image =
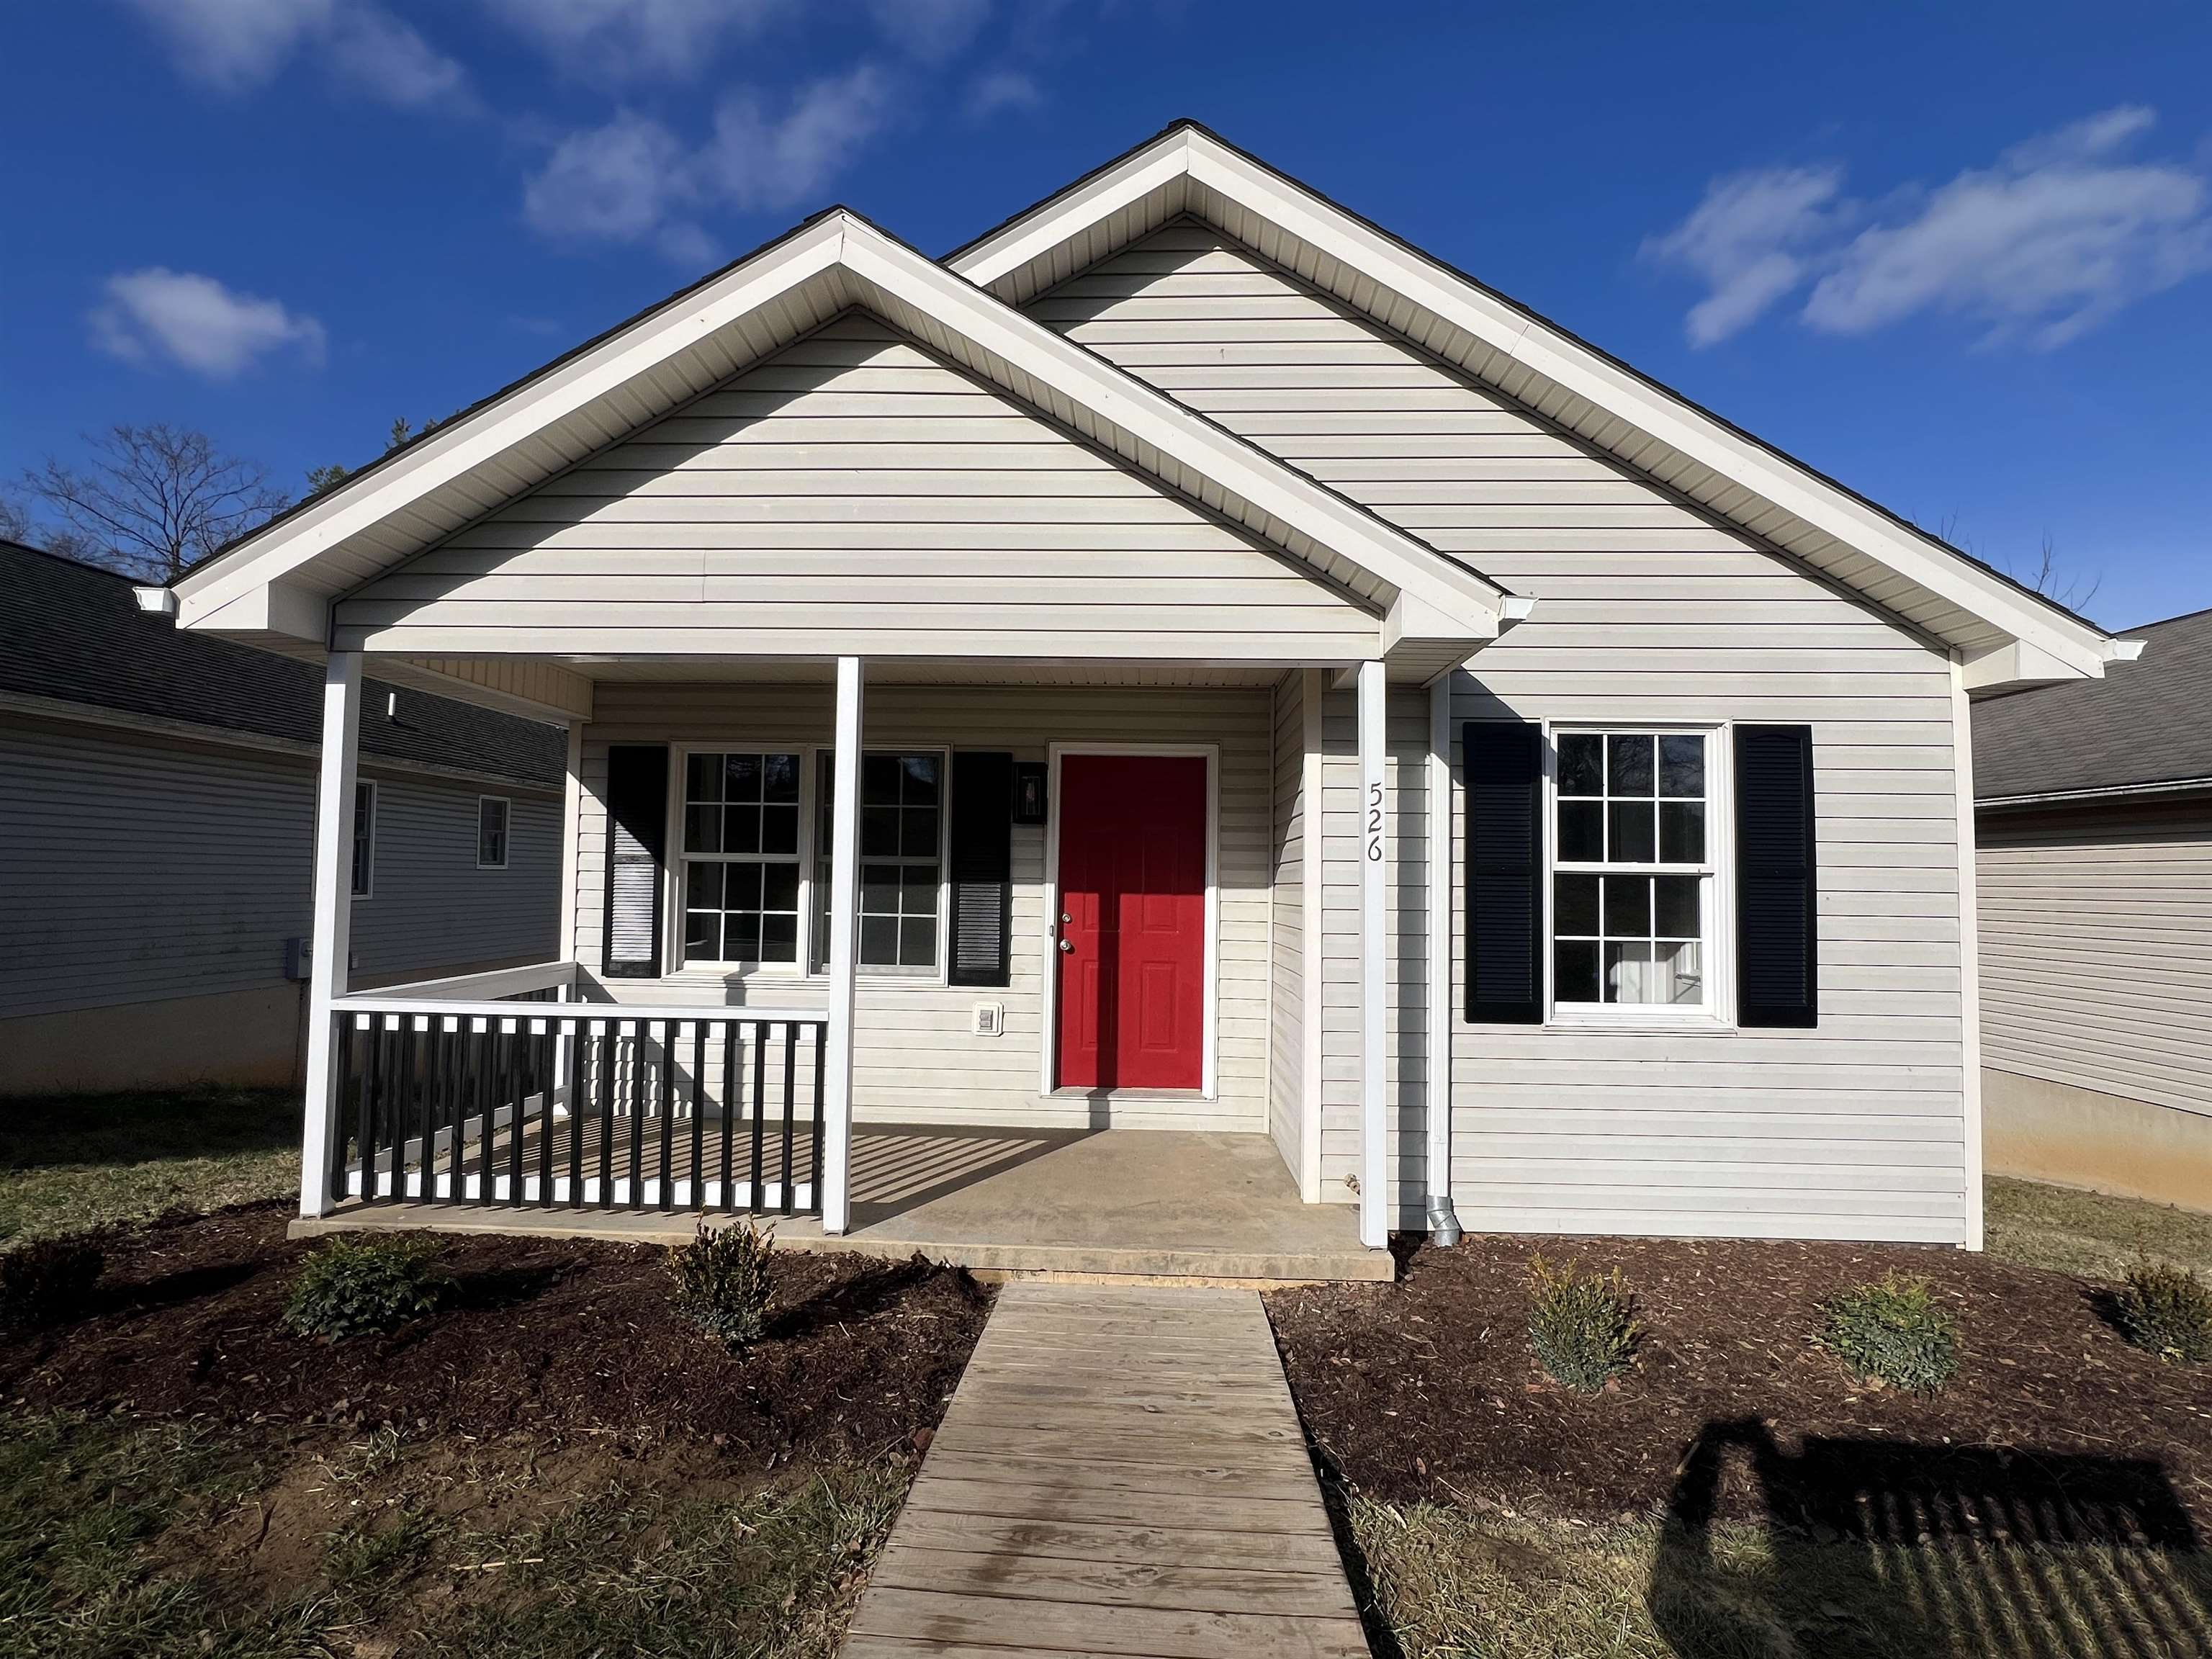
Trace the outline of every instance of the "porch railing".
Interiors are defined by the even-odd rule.
[[[331,1133],[331,1200],[795,1214],[820,1212],[826,1017],[822,1012],[745,1008],[655,1006],[543,1000],[568,994],[569,986],[514,969],[511,984],[494,975],[343,997],[332,1009],[337,1120]],[[445,988],[494,993],[467,998],[438,994]]]

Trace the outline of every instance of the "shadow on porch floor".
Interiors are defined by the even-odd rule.
[[[979,1271],[1273,1282],[1391,1279],[1395,1268],[1389,1253],[1361,1247],[1354,1207],[1304,1204],[1272,1143],[1265,1135],[1131,1129],[1030,1131],[859,1124],[853,1133],[851,1231],[826,1237],[813,1217],[777,1219],[778,1242],[793,1249],[856,1250],[898,1258],[915,1253]],[[487,1206],[347,1203],[325,1218],[295,1223],[295,1236],[356,1229],[404,1228],[598,1237],[642,1242],[680,1242],[691,1235],[695,1214]]]

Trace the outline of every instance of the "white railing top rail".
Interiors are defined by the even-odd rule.
[[[572,989],[577,982],[579,965],[572,960],[534,963],[422,981],[407,981],[349,994],[341,1001],[368,997],[481,1001],[539,991]]]
[[[514,1019],[574,1024],[642,1021],[650,1024],[721,1022],[825,1024],[827,1011],[723,1004],[654,1005],[603,1001],[522,1002],[510,1000],[432,998],[371,992],[334,999],[331,1006],[338,1013]]]

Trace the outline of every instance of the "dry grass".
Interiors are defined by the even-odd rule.
[[[294,1090],[206,1090],[18,1098],[0,1101],[0,1244],[55,1236],[108,1224],[145,1220],[175,1208],[201,1211],[294,1193],[299,1178],[300,1100]]]
[[[2131,1261],[2142,1256],[2199,1271],[2212,1270],[2212,1214],[2037,1182],[1992,1176],[1984,1182],[1986,1247],[1991,1255],[2031,1267],[2096,1279],[2118,1280]]]
[[[1584,1528],[1541,1522],[1505,1513],[1424,1504],[1403,1509],[1355,1499],[1350,1523],[1368,1576],[1370,1626],[1378,1655],[1419,1659],[1858,1659],[1886,1655],[1942,1654],[1964,1659],[2048,1659],[2056,1655],[2128,1655],[2132,1659],[2191,1659],[2212,1644],[2212,1559],[2200,1553],[2094,1547],[1825,1541],[1751,1526],[1726,1526],[1696,1534],[1654,1520]]]

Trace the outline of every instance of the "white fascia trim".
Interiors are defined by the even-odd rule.
[[[1417,595],[1447,615],[1474,622],[1478,637],[1494,637],[1507,596],[1503,590],[1177,402],[862,222],[850,226],[843,261],[853,274],[915,306],[975,346],[1038,380],[1134,440],[1187,464],[1227,492],[1299,529],[1394,586]]]
[[[656,365],[839,262],[848,221],[839,214],[804,229],[729,273],[723,283],[672,304],[486,409],[434,433],[356,488],[339,486],[327,498],[177,582],[179,626],[190,627],[229,603],[384,520],[421,495],[496,458],[533,433],[634,380]]]
[[[1562,386],[2026,643],[2068,665],[2069,678],[2101,678],[2104,663],[2118,659],[2107,635],[2028,600],[1954,554],[1903,531],[1875,510],[1576,343],[1194,129],[1182,129],[1083,188],[961,255],[952,268],[983,286],[1182,173]]]

